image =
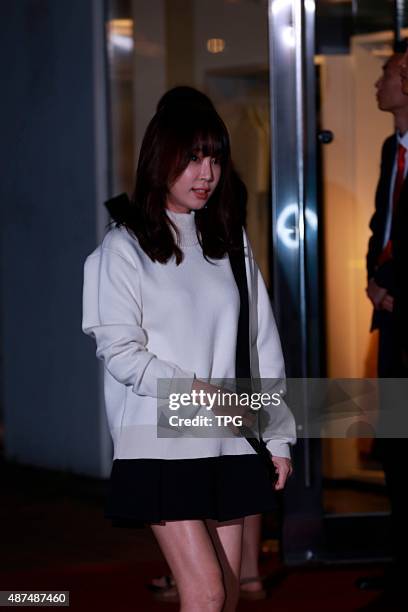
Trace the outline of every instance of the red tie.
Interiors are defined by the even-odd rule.
[[[397,158],[397,170],[394,187],[392,201],[392,220],[393,220],[399,200],[404,182],[405,178],[405,161],[406,149],[403,145],[399,144]],[[392,241],[389,239],[379,257],[378,264],[381,265],[392,258]]]

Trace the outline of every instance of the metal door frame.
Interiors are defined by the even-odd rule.
[[[284,352],[288,377],[317,378],[326,375],[321,365],[323,356],[324,313],[319,303],[323,290],[319,259],[319,216],[317,190],[317,162],[318,144],[316,120],[315,43],[315,16],[316,8],[314,0],[268,0],[270,68],[272,212],[272,232],[274,251],[274,287],[275,309]],[[286,563],[301,563],[319,560],[332,561],[380,559],[386,545],[389,516],[376,513],[363,513],[356,515],[324,515],[322,499],[322,464],[320,440],[307,438],[307,400],[305,396],[303,416],[297,423],[300,438],[293,452],[295,475],[289,482],[285,490],[282,532],[282,553]],[[396,39],[400,38],[401,18],[399,12],[397,18]],[[352,533],[360,536],[360,542],[347,540],[352,527]],[[398,0],[393,9],[398,12]]]
[[[318,224],[316,189],[316,143],[314,57],[314,32],[315,4],[313,0],[269,0],[268,11],[269,25],[271,122],[272,230],[274,250],[274,295],[277,320],[281,335],[288,377],[316,377],[320,376],[319,331]],[[322,546],[323,522],[320,447],[320,440],[309,440],[307,436],[307,419],[305,414],[304,423],[296,423],[302,436],[293,452],[296,475],[288,485],[285,494],[285,507],[282,543],[284,557],[287,562],[312,560],[319,556]]]

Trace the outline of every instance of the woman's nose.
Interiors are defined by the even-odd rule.
[[[211,159],[210,157],[204,157],[202,161],[200,169],[200,179],[209,181],[212,180],[213,176],[212,168]]]

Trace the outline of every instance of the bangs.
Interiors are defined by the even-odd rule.
[[[207,110],[203,111],[191,106],[187,107],[180,106],[177,113],[173,113],[167,124],[168,129],[165,148],[171,161],[171,167],[167,175],[171,182],[184,171],[193,155],[200,153],[204,156],[214,157],[224,167],[230,158],[230,146],[227,128],[215,111]]]
[[[208,156],[213,157],[222,162],[227,159],[229,152],[229,147],[226,141],[224,134],[214,131],[208,131],[204,132],[202,129],[195,134],[189,149],[186,153],[187,155],[201,153],[204,157]]]

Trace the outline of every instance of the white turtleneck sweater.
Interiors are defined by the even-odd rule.
[[[83,330],[97,341],[97,357],[104,361],[104,384],[106,411],[114,446],[114,459],[146,458],[179,459],[255,453],[245,438],[157,438],[157,402],[173,393],[190,392],[194,377],[205,380],[235,378],[235,360],[239,303],[239,295],[228,257],[210,262],[205,260],[196,233],[194,213],[180,214],[167,211],[180,233],[179,243],[184,255],[182,263],[177,266],[173,257],[167,264],[154,263],[141,248],[137,240],[124,228],[116,228],[109,231],[102,243],[86,260],[84,269]],[[254,377],[273,379],[284,377],[284,366],[279,338],[265,286],[247,242],[246,259],[250,307],[251,347],[251,370]],[[288,443],[294,443],[296,435],[293,417],[284,404],[276,411],[276,432],[272,432],[267,445],[273,455],[290,457]]]

